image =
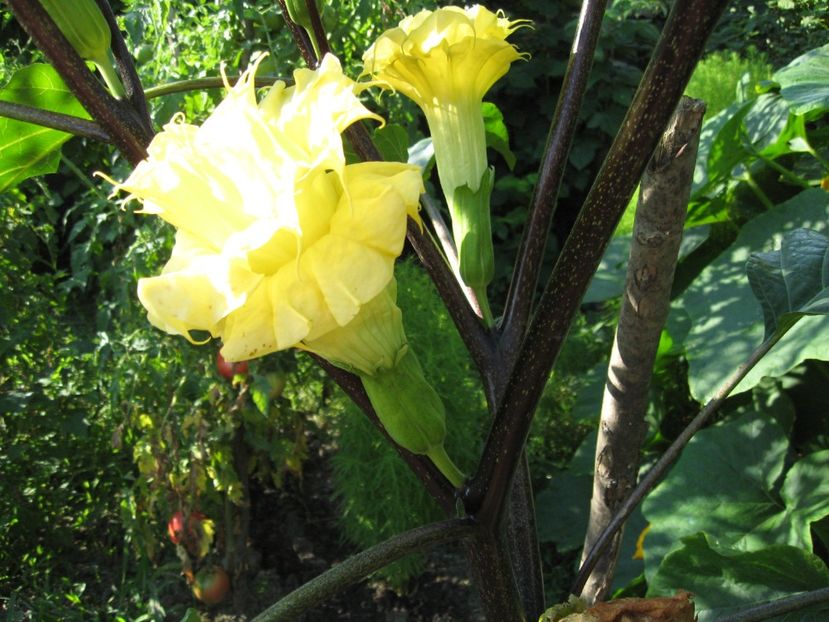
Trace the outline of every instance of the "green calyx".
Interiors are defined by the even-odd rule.
[[[445,452],[444,443],[446,432],[444,406],[441,399],[425,378],[417,357],[411,349],[407,349],[403,355],[393,367],[379,370],[375,373],[361,375],[362,382],[380,421],[391,438],[402,447],[415,454],[426,455],[456,488],[462,484],[464,477]]]
[[[306,0],[285,0],[285,5],[290,19],[296,24],[300,26],[307,32],[318,58],[320,57],[320,52],[318,44],[314,35],[312,21]],[[316,0],[315,5],[319,11],[319,2]]]
[[[46,11],[81,58],[93,62],[100,72],[112,94],[118,98],[125,96],[124,89],[117,72],[111,50],[111,32],[105,18],[95,0],[41,0],[41,4]]]
[[[494,254],[491,229],[490,204],[490,196],[494,181],[494,172],[491,167],[484,171],[476,191],[471,190],[466,184],[455,189],[450,201],[453,233],[458,252],[460,274],[463,281],[476,293],[486,325],[492,325],[493,321],[487,299],[486,290],[494,275]]]

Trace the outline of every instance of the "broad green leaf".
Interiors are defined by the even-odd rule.
[[[764,537],[771,537],[774,542],[790,544],[811,551],[813,546],[811,530],[811,524],[829,516],[829,481],[826,476],[829,471],[829,449],[810,454],[795,463],[786,475],[780,495],[786,506],[784,511],[770,518],[763,524],[758,527],[758,531],[763,533]],[[743,542],[752,549],[753,534],[749,534]]]
[[[403,162],[407,162],[408,158],[408,135],[406,131],[402,126],[395,124],[388,124],[375,130],[374,135],[374,141],[377,148],[386,161]]]
[[[806,229],[799,229],[786,233],[783,237],[780,249],[772,252],[753,253],[748,260],[746,268],[750,285],[763,310],[765,322],[765,338],[769,338],[780,328],[786,328],[803,315],[824,315],[829,313],[829,239],[819,233]]]
[[[768,493],[783,470],[788,444],[784,431],[775,421],[750,412],[735,420],[703,430],[692,439],[668,476],[648,497],[643,506],[643,513],[651,528],[644,542],[646,575],[649,582],[669,551],[678,546],[682,538],[704,530],[721,546],[742,545],[746,534],[756,531],[753,544],[757,545],[763,536],[768,536],[762,545],[774,544],[776,531],[764,533],[756,529],[771,517],[781,513],[785,508]]]
[[[712,140],[708,151],[707,168],[707,178],[711,184],[731,177],[733,169],[738,164],[748,159],[749,153],[743,145],[743,136],[745,132],[743,122],[752,108],[759,100],[752,100],[739,107],[724,123]]]
[[[70,138],[71,134],[50,129],[37,125],[0,117],[0,193],[30,177],[56,171],[59,160],[59,147]],[[6,86],[0,92],[0,100],[41,108],[51,111],[89,118],[87,113],[71,93],[55,70],[49,64],[33,64],[17,71]]]
[[[709,265],[683,294],[681,302],[693,322],[685,343],[689,367],[689,383],[694,399],[704,402],[710,398],[726,377],[736,369],[763,340],[764,326],[762,310],[753,295],[744,269],[751,253],[771,250],[780,243],[784,232],[803,227],[825,232],[829,221],[829,193],[819,189],[808,189],[750,221],[743,228],[734,243]],[[735,393],[749,390],[764,376],[780,377],[801,362],[810,358],[824,360],[829,358],[829,317],[805,317],[769,352],[736,388]]]
[[[487,146],[493,149],[503,157],[509,169],[513,169],[516,161],[516,157],[509,147],[509,135],[505,124],[503,115],[495,104],[488,102],[484,102],[481,109],[483,114]]]
[[[781,85],[780,95],[789,102],[793,114],[816,116],[829,109],[829,44],[821,47],[814,49],[795,59],[791,63],[774,74],[773,79]]]
[[[799,593],[829,586],[829,570],[821,559],[807,551],[792,546],[775,545],[755,551],[744,552],[721,546],[711,537],[701,532],[683,539],[682,546],[668,555],[649,584],[648,596],[673,595],[678,588],[693,592],[699,622],[712,622],[745,609]],[[793,620],[825,620],[829,604],[823,604],[799,611]]]

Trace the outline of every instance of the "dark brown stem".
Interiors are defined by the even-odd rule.
[[[503,401],[499,404],[478,469],[466,493],[467,509],[486,525],[493,527],[498,524],[516,467],[522,452],[538,400],[592,276],[652,152],[677,103],[710,34],[727,2],[723,0],[676,0],[662,34],[621,128],[596,179],[559,257],[519,351],[518,362],[509,379]]]
[[[313,36],[316,40],[320,55],[320,61],[326,54],[331,52],[331,50],[317,5],[316,0],[305,0],[311,23]]]
[[[661,333],[670,308],[670,296],[693,177],[700,131],[705,108],[704,102],[683,97],[642,178],[619,321],[609,364],[596,446],[594,485],[584,551],[589,550],[636,483],[640,460],[640,453],[647,429],[646,415],[650,382]],[[596,566],[581,594],[590,604],[604,599],[610,590],[619,550],[621,530]]]
[[[152,133],[148,131],[127,102],[114,99],[92,73],[40,4],[29,0],[6,0],[16,18],[47,57],[83,106],[111,138],[113,143],[134,166],[146,157],[146,147],[152,138]]]
[[[607,0],[583,0],[577,31],[539,170],[539,177],[532,199],[529,219],[524,232],[506,301],[499,350],[506,359],[508,369],[512,368],[527,327],[533,304],[538,278],[561,183],[575,132],[582,101],[585,93]]]
[[[302,27],[298,25],[290,19],[285,0],[278,0],[283,15],[285,19],[285,23],[288,27],[301,55],[305,61],[308,67],[312,68],[316,67],[317,61],[316,55],[307,34]]]
[[[642,479],[630,495],[619,507],[615,516],[596,540],[592,548],[587,554],[571,589],[571,593],[577,594],[581,592],[589,575],[611,541],[633,511],[644,498],[664,476],[678,458],[689,441],[707,422],[716,412],[731,392],[753,368],[794,324],[790,324],[770,337],[756,348],[749,357],[723,384],[713,397],[683,431]]]
[[[359,377],[335,366],[326,360],[316,355],[310,354],[316,361],[341,388],[385,437],[424,485],[429,492],[436,500],[447,515],[455,515],[456,494],[455,490],[451,484],[427,457],[414,454],[402,448],[392,440],[379,420],[371,404]]]
[[[97,123],[78,117],[15,103],[0,101],[0,116],[31,123],[85,137],[107,143],[112,142],[110,137]]]
[[[146,133],[151,136],[154,132],[151,119],[141,83],[132,57],[122,36],[115,17],[108,0],[96,0],[98,5],[108,24],[112,35],[112,47],[119,74],[124,86],[127,98],[136,114],[137,118],[142,124]]]
[[[520,622],[527,619],[522,607],[521,596],[519,592],[504,531],[494,532],[480,528],[474,537],[465,543],[467,564],[480,595],[487,620],[493,622]]]
[[[780,616],[784,614],[800,610],[813,605],[829,602],[829,587],[823,588],[762,604],[733,615],[722,618],[719,622],[758,622]]]

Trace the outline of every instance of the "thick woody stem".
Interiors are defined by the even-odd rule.
[[[83,106],[111,138],[115,145],[134,166],[146,157],[146,147],[152,138],[152,133],[139,118],[128,102],[114,99],[92,73],[43,8],[40,3],[27,0],[5,0],[15,16],[37,45],[44,53]]]
[[[704,48],[704,44],[726,4],[726,0],[676,0],[662,34],[626,117],[558,259],[518,354],[516,367],[511,373],[503,399],[499,405],[476,473],[466,493],[466,508],[492,529],[499,524],[504,505],[542,391],[584,294],[615,228]]]
[[[508,293],[498,350],[509,362],[508,368],[512,368],[529,321],[539,274],[561,183],[575,133],[581,105],[587,85],[607,0],[584,0],[560,95],[557,103],[539,170],[539,177],[532,199],[529,219],[524,232]]]
[[[595,565],[619,530],[636,507],[667,473],[679,457],[690,440],[710,419],[716,413],[733,390],[742,380],[785,334],[795,324],[789,324],[774,334],[757,347],[743,364],[729,377],[706,405],[682,432],[648,472],[641,479],[636,487],[619,507],[614,517],[597,538],[594,545],[585,557],[578,574],[571,588],[571,593],[580,593]]]
[[[590,515],[585,542],[585,552],[589,550],[636,483],[640,460],[640,450],[647,430],[646,415],[651,376],[662,330],[670,308],[670,296],[693,177],[700,132],[705,106],[703,102],[683,97],[642,178],[620,315],[608,370],[596,449],[594,484]],[[581,596],[590,603],[604,599],[611,587],[621,536],[621,530],[590,576]]]

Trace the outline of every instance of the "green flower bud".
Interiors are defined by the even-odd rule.
[[[121,98],[124,94],[124,90],[117,73],[111,51],[111,32],[104,16],[94,0],[41,0],[41,4],[72,46],[84,60],[92,61],[99,70],[113,95]]]
[[[312,29],[311,20],[307,5],[305,0],[286,0],[285,3],[289,16],[292,21],[306,29],[310,33]],[[316,6],[319,7],[319,3],[317,2]]]
[[[397,444],[411,452],[428,456],[454,486],[458,487],[462,484],[464,477],[445,452],[444,441],[446,435],[445,410],[441,399],[425,378],[418,360],[413,351],[408,348],[395,366],[389,369],[382,369],[372,375],[360,376],[373,407],[388,434]]]
[[[490,196],[494,181],[494,173],[491,167],[484,171],[477,189],[473,191],[466,185],[456,187],[449,202],[452,219],[453,236],[457,246],[460,275],[464,282],[475,292],[482,310],[485,322],[490,326],[493,322],[491,312],[488,305],[486,290],[494,275],[494,254],[491,229],[490,206]]]

